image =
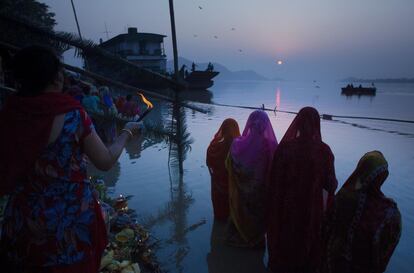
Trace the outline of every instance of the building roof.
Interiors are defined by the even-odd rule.
[[[135,43],[143,41],[152,42],[156,42],[160,43],[163,42],[164,37],[168,37],[165,35],[150,33],[142,33],[137,31],[137,28],[128,28],[128,33],[118,35],[100,44],[104,47],[113,45],[125,42],[130,43]]]

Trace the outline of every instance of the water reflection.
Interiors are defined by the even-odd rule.
[[[171,136],[169,148],[169,155],[168,157],[169,165],[173,167],[173,168],[178,167],[179,174],[183,174],[183,163],[186,158],[187,154],[191,149],[191,145],[193,141],[187,129],[186,120],[186,112],[185,108],[180,106],[177,99],[176,103],[173,103],[171,107],[171,122],[169,126],[168,126]]]
[[[208,273],[250,273],[254,272],[256,273],[267,272],[263,260],[265,249],[263,248],[256,249],[242,248],[236,248],[226,245],[225,240],[225,236],[226,224],[215,220],[213,226],[211,233],[210,243],[211,247],[210,251],[207,256]]]
[[[179,94],[179,98],[177,98],[181,101],[188,101],[204,103],[211,103],[212,97],[213,99],[213,94],[211,91],[207,90],[181,90]]]
[[[370,126],[360,124],[352,122],[349,122],[341,120],[334,119],[330,121],[334,122],[352,126],[357,128],[364,129],[372,131],[382,132],[399,135],[401,136],[405,136],[410,138],[414,138],[414,134],[412,133],[408,133],[397,130],[385,129],[377,128]]]
[[[129,156],[130,159],[137,159],[141,157],[141,153],[144,149],[156,144],[156,141],[149,141],[150,140],[145,141],[146,140],[144,136],[139,136],[141,137],[136,137],[131,139],[126,145],[125,148],[126,152]],[[141,147],[143,146],[144,140],[147,144],[145,147]],[[148,142],[149,142],[153,145],[148,145]]]
[[[120,176],[121,168],[120,163],[116,162],[112,168],[108,171],[102,171],[96,168],[92,163],[88,164],[88,174],[92,176],[100,177],[104,177],[105,185],[108,187],[114,187],[118,181]]]
[[[276,109],[280,109],[281,103],[281,91],[279,87],[278,87],[276,91]]]
[[[375,95],[350,95],[341,93],[341,96],[345,96],[346,98],[346,100],[351,100],[355,98],[357,98],[359,100],[367,98],[369,98],[370,103],[372,103],[374,101]]]
[[[168,252],[168,263],[173,265],[175,271],[180,272],[184,272],[184,267],[183,262],[190,250],[187,234],[205,222],[189,225],[187,217],[189,208],[194,202],[192,195],[187,192],[187,188],[184,182],[184,169],[183,165],[191,146],[192,141],[190,134],[187,130],[186,119],[186,110],[177,102],[169,105],[168,116],[169,120],[163,122],[167,137],[164,138],[169,145],[168,164],[168,169],[170,189],[170,197],[168,202],[155,214],[150,216],[145,219],[145,226],[151,229],[156,226],[164,226],[168,221],[171,225],[162,243],[161,247],[166,248]]]

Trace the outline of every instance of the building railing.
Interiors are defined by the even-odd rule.
[[[116,54],[124,57],[127,56],[151,56],[166,57],[166,55],[161,51],[163,50],[155,50],[152,52],[145,50],[139,52],[132,50],[119,50],[115,52]]]

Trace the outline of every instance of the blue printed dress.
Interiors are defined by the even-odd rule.
[[[82,148],[83,139],[94,130],[92,122],[84,110],[74,110],[66,114],[62,131],[56,140],[45,148],[36,162],[32,172],[27,181],[11,195],[5,212],[1,239],[2,245],[7,247],[9,259],[32,266],[50,267],[74,265],[81,263],[93,263],[87,268],[98,268],[101,255],[107,243],[106,232],[99,204],[93,194],[93,190],[86,174],[87,160]]]

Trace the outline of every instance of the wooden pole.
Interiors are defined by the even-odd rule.
[[[77,16],[76,11],[73,0],[71,0],[71,3],[73,10],[74,15],[77,28],[80,39],[83,40],[82,37],[80,27],[79,25]]]
[[[174,73],[175,79],[177,82],[179,78],[178,61],[177,41],[176,37],[175,20],[174,11],[173,0],[169,0],[170,17],[171,23],[172,40],[173,46],[174,67]]]
[[[74,15],[77,28],[79,37],[81,40],[82,42],[83,40],[83,38],[82,37],[80,28],[77,16],[75,6],[73,0],[71,0],[71,3]],[[86,59],[84,59],[84,65],[85,69],[88,69],[88,64]]]

